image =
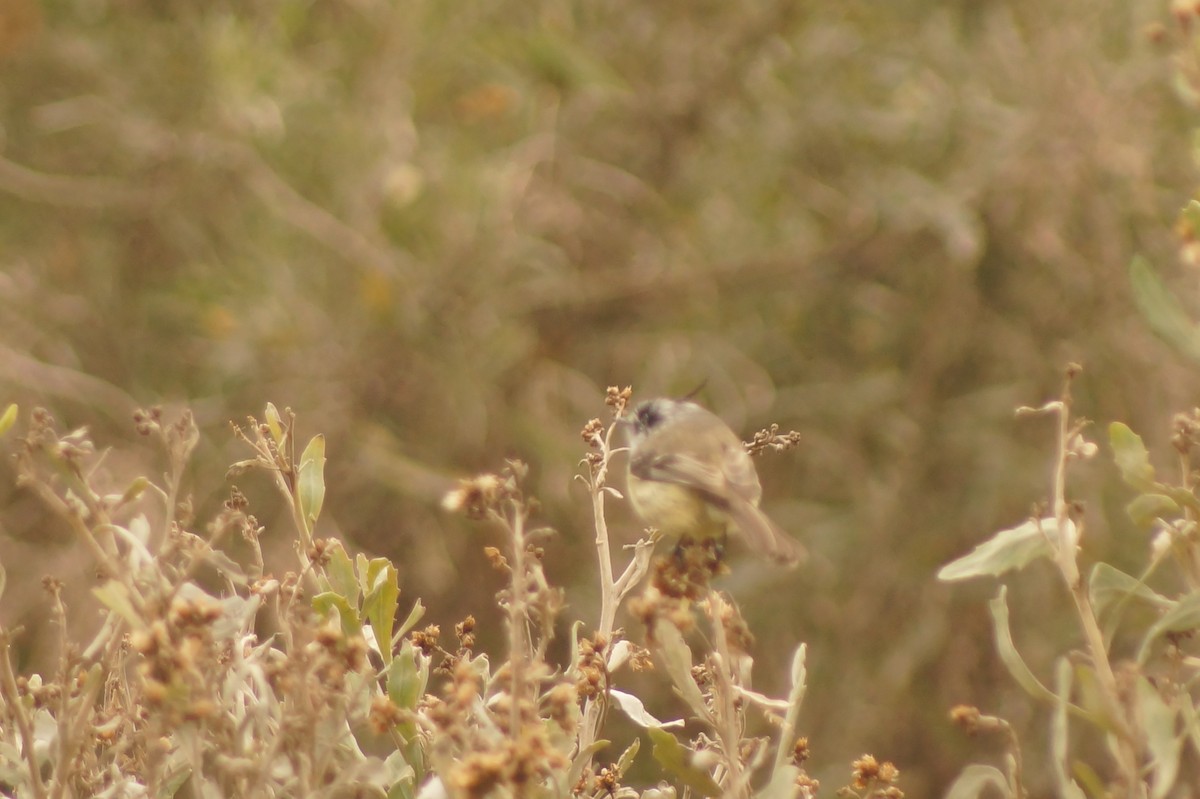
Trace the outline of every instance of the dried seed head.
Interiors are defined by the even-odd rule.
[[[957,705],[952,708],[949,715],[952,723],[960,727],[969,734],[973,734],[978,731],[981,714],[980,710],[976,707],[967,705]]]
[[[814,799],[817,795],[820,789],[820,782],[802,770],[796,777],[796,785],[798,786],[801,799]]]
[[[558,683],[547,693],[545,698],[547,717],[556,723],[565,734],[572,734],[577,728],[580,696],[575,687],[568,683]]]
[[[482,519],[487,517],[489,511],[494,511],[502,496],[504,481],[496,474],[482,474],[473,478],[460,480],[457,488],[449,492],[443,497],[442,505],[445,510],[452,512],[460,512],[472,519]]]
[[[484,549],[484,553],[490,564],[496,570],[502,572],[509,572],[510,568],[507,560],[497,547],[487,546]]]
[[[455,626],[455,633],[461,649],[469,650],[475,645],[475,636],[474,632],[476,624],[476,619],[471,615],[469,615]]]
[[[368,716],[368,722],[373,731],[378,735],[383,735],[403,720],[404,714],[402,709],[385,696],[376,696],[371,704]]]
[[[581,432],[581,436],[584,442],[590,447],[595,448],[599,448],[603,442],[604,428],[603,424],[599,418],[594,418],[587,422]]]
[[[809,740],[805,735],[797,739],[794,745],[792,755],[792,763],[800,767],[810,757]]]
[[[438,641],[440,636],[440,626],[431,624],[422,630],[415,630],[410,633],[410,640],[414,646],[429,657],[440,649]]]
[[[620,417],[624,414],[632,395],[632,389],[630,385],[622,389],[616,386],[609,386],[606,391],[605,404],[613,409],[613,413],[614,417]]]
[[[330,551],[334,543],[327,539],[319,538],[314,540],[307,553],[309,560],[315,565],[324,567],[329,564],[331,557]]]
[[[870,783],[879,777],[880,765],[874,756],[869,754],[865,754],[852,763],[853,779],[853,786],[858,789],[865,789]]]
[[[801,435],[795,431],[789,431],[785,433],[779,433],[779,425],[774,423],[767,427],[755,433],[750,441],[742,443],[744,447],[749,454],[756,456],[767,450],[780,451],[787,451],[800,445]]]

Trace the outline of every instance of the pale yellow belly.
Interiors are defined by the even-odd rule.
[[[723,537],[729,532],[730,522],[728,515],[704,500],[698,492],[675,484],[642,480],[630,475],[628,483],[629,497],[636,511],[647,525],[656,528],[665,536],[676,539],[687,535],[697,540]]]

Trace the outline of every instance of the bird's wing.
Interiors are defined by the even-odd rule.
[[[740,441],[725,450],[723,461],[724,466],[723,473],[724,481],[730,492],[755,506],[759,504],[762,492],[760,483],[751,457],[742,447]]]
[[[752,462],[749,456],[740,448],[727,451],[722,459],[722,468],[708,465],[688,454],[672,453],[634,457],[630,465],[630,470],[633,475],[642,479],[681,485],[708,494],[711,500],[722,506],[727,506],[731,501],[741,500],[756,506],[761,496],[761,488]]]
[[[725,504],[723,497],[725,480],[721,470],[708,466],[687,455],[671,453],[648,456],[642,455],[634,457],[630,464],[630,473],[641,479],[674,484],[691,488],[709,495],[715,501]]]

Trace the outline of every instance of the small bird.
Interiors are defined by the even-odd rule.
[[[784,533],[758,508],[762,491],[755,467],[739,438],[719,417],[692,401],[661,398],[640,402],[627,422],[630,427],[628,491],[633,507],[646,523],[676,541],[686,536],[697,540],[722,539],[730,532],[740,533],[752,551],[786,566],[796,565],[805,555],[803,547]]]

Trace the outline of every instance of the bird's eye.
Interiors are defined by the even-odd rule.
[[[657,425],[662,420],[661,413],[652,405],[645,405],[637,409],[636,415],[638,427],[643,430],[647,430]]]

